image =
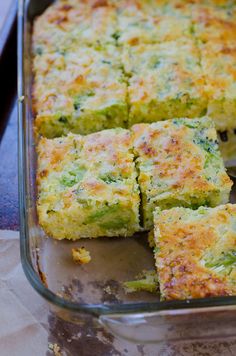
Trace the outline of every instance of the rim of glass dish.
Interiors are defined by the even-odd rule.
[[[26,16],[26,4],[30,1],[22,0],[18,0],[18,42],[17,46],[18,78],[18,161],[19,193],[20,229],[20,244],[21,260],[24,272],[28,280],[34,289],[44,298],[50,303],[58,307],[74,312],[92,315],[98,317],[103,315],[116,314],[134,314],[160,312],[179,310],[198,309],[215,307],[230,306],[236,305],[236,296],[214,297],[195,299],[171,301],[165,301],[132,303],[112,304],[108,305],[100,304],[94,304],[78,303],[67,300],[59,296],[46,287],[42,282],[39,276],[33,266],[30,255],[29,240],[29,231],[27,221],[27,213],[28,209],[26,197],[27,190],[26,165],[26,131],[24,127],[24,116],[26,112],[26,104],[24,100],[26,93],[25,88],[24,65],[24,35]]]

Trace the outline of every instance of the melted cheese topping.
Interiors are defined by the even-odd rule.
[[[113,129],[85,136],[80,136],[71,134],[64,138],[50,140],[42,137],[38,146],[38,169],[37,180],[39,193],[38,206],[39,221],[49,235],[58,239],[66,238],[73,239],[84,237],[131,235],[139,229],[139,190],[136,181],[137,175],[131,150],[132,145],[130,132],[123,129]]]
[[[194,28],[195,36],[203,43],[213,43],[216,41],[226,44],[234,43],[236,34],[235,13],[231,9],[217,7],[199,5],[194,8],[193,17]]]
[[[123,54],[123,60],[126,72],[130,74],[130,84],[128,88],[129,98],[131,107],[130,114],[130,123],[146,121],[148,122],[169,119],[176,117],[195,117],[200,116],[206,111],[207,105],[207,99],[204,86],[205,80],[199,63],[200,59],[199,51],[193,41],[168,42],[160,44],[150,45],[141,45],[134,47],[128,47]]]
[[[121,3],[118,9],[118,28],[120,35],[118,41],[119,44],[126,45],[134,45],[146,43],[155,43],[175,40],[181,38],[182,36],[191,37],[191,31],[192,25],[190,17],[181,16],[176,14],[174,10],[162,11],[160,7],[149,9],[145,9],[135,1],[127,2]]]
[[[57,1],[46,10],[43,15],[38,18],[34,23],[33,44],[33,49],[35,53],[41,53],[58,51],[62,52],[69,49],[79,48],[82,45],[87,45],[105,43],[111,43],[115,44],[114,33],[116,30],[116,22],[117,24],[115,9],[109,5],[107,1],[100,0],[96,1],[71,1]]]
[[[85,136],[70,134],[66,137],[53,139],[41,138],[38,147],[38,167],[37,178],[39,197],[37,204],[40,223],[48,234],[58,239],[67,238],[72,239],[87,237],[130,235],[139,230],[139,209],[141,204],[145,229],[153,228],[153,212],[156,206],[163,208],[171,208],[175,206],[185,206],[195,208],[202,205],[213,206],[228,201],[230,189],[232,184],[224,169],[223,162],[219,152],[213,122],[207,118],[201,119],[177,119],[160,123],[135,125],[131,131],[120,128],[102,131]],[[140,202],[139,187],[142,195],[142,202]]]
[[[216,296],[235,295],[236,291],[236,205],[228,204],[213,208],[206,208],[202,207],[195,211],[189,209],[179,208],[174,208],[170,210],[161,211],[157,209],[154,215],[156,252],[155,254],[161,292],[162,298],[167,300],[197,298]]]
[[[134,137],[134,147],[139,175],[138,179],[142,195],[144,215],[144,226],[149,230],[152,226],[152,214],[156,206],[166,209],[175,206],[197,207],[202,205],[215,206],[219,204],[228,202],[230,190],[232,183],[226,173],[218,147],[216,133],[212,121],[207,118],[200,119],[178,119],[161,123],[145,124],[135,125],[132,130]]]
[[[206,75],[206,90],[209,98],[208,105],[208,115],[215,120],[217,128],[222,131],[235,128],[236,98],[236,47],[229,47],[220,43],[215,43],[211,44],[206,44],[202,46],[202,66],[203,70]]]
[[[83,47],[80,49],[61,54],[56,52],[36,56],[34,62],[35,79],[33,96],[34,100],[34,109],[37,114],[36,122],[36,126],[39,132],[49,137],[55,137],[54,129],[57,124],[62,134],[69,131],[85,133],[115,126],[125,126],[128,114],[128,109],[126,101],[127,89],[122,71],[120,62],[117,56],[118,49],[112,46],[108,46],[104,49],[96,49],[89,47]],[[54,119],[54,128],[50,124],[50,118]]]
[[[235,129],[236,98],[233,71],[236,63],[234,54],[236,26],[236,8],[233,0],[192,0],[188,2],[181,0],[123,0],[119,1],[111,0],[59,0],[48,8],[34,23],[33,36],[34,70],[35,76],[34,95],[34,108],[36,119],[36,130],[47,137],[55,137],[71,132],[85,134],[108,128],[130,126],[139,122],[150,122],[180,117],[200,117],[206,114],[214,119],[217,130]]]

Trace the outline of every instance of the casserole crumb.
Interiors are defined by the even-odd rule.
[[[83,247],[79,248],[72,248],[72,257],[74,262],[80,264],[86,264],[90,262],[91,260],[91,256],[89,251],[84,248],[86,247]]]

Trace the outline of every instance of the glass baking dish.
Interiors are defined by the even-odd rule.
[[[31,109],[31,85],[32,81],[31,64],[31,27],[34,17],[40,14],[53,1],[45,0],[20,0],[18,14],[18,88],[19,122],[19,189],[21,234],[21,255],[23,268],[30,283],[38,293],[50,303],[53,310],[60,317],[75,323],[85,323],[89,320],[103,325],[115,335],[137,343],[159,342],[165,340],[202,339],[212,337],[233,336],[236,330],[236,297],[222,297],[193,300],[164,302],[159,300],[159,296],[144,292],[139,292],[131,294],[125,294],[122,286],[122,282],[133,279],[144,270],[154,269],[154,262],[152,252],[148,245],[146,234],[138,234],[132,238],[104,238],[74,242],[64,241],[56,241],[47,237],[38,224],[36,210],[36,194],[35,173],[36,163],[35,144],[33,132],[33,117]],[[75,265],[72,260],[71,248],[84,246],[91,252],[92,260],[89,264],[82,266]],[[235,201],[232,195],[231,201]]]

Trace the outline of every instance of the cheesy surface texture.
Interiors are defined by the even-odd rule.
[[[144,223],[145,228],[150,229],[153,224],[153,212],[156,206],[158,206],[163,209],[168,209],[174,206],[181,206],[197,208],[202,205],[209,206],[214,206],[228,202],[230,191],[232,184],[225,170],[218,146],[216,132],[212,121],[206,117],[199,119],[180,119],[170,120],[149,124],[140,124],[134,125],[132,129],[134,136],[134,152],[136,157],[136,162],[139,173],[138,179],[142,196]]]
[[[213,208],[201,207],[196,211],[186,208],[175,208],[163,211],[156,209],[154,216],[154,231],[156,248],[155,249],[156,266],[158,271],[161,295],[163,300],[199,298],[205,297],[235,295],[236,292],[236,205],[228,204]]]
[[[85,237],[114,236],[130,236],[139,230],[139,188],[136,180],[137,176],[132,149],[132,141],[130,131],[123,129],[111,129],[85,136],[69,134],[67,137],[50,140],[45,138],[41,139],[38,146],[38,172],[37,177],[39,197],[37,207],[40,224],[49,235],[57,239],[77,239]]]
[[[38,201],[39,222],[48,234],[58,239],[66,238],[71,239],[78,239],[82,237],[117,236],[129,236],[140,230],[143,221],[142,229],[148,230],[153,227],[153,212],[156,206],[163,208],[171,208],[175,206],[187,206],[196,208],[201,205],[212,206],[222,203],[228,202],[229,194],[232,183],[225,171],[216,140],[216,132],[212,121],[207,118],[202,119],[178,119],[150,124],[137,124],[130,130],[120,128],[105,130],[85,136],[70,134],[66,137],[53,139],[41,138],[38,147],[38,170],[37,179],[39,196]],[[140,190],[142,198],[140,202]]]
[[[236,7],[233,1],[216,1],[211,0],[195,1],[176,0],[172,1],[142,0],[58,0],[51,6],[35,21],[33,29],[33,67],[34,71],[33,104],[36,131],[49,138],[60,136],[69,132],[85,134],[108,128],[120,127],[127,128],[138,122],[150,122],[169,119],[176,117],[188,117],[193,118],[207,115],[213,119],[219,131],[235,128],[236,102],[235,76],[236,60],[235,52],[236,18]]]

